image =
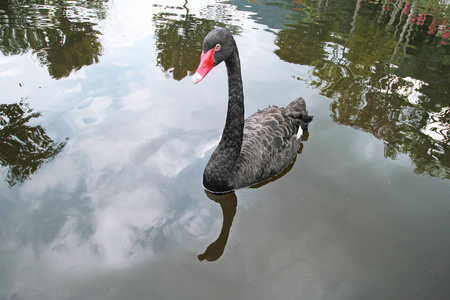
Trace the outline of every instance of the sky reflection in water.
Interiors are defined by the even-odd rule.
[[[195,3],[143,1],[98,2],[99,7],[70,12],[65,20],[85,29],[67,33],[64,28],[37,26],[36,35],[74,38],[58,51],[45,44],[28,44],[2,53],[0,75],[3,103],[14,104],[22,99],[42,115],[29,125],[41,125],[53,143],[66,143],[63,149],[26,180],[11,187],[7,181],[0,181],[1,196],[0,223],[1,252],[0,299],[147,299],[150,295],[163,299],[292,299],[300,296],[305,299],[424,298],[444,299],[450,292],[447,286],[449,271],[445,263],[450,243],[448,221],[448,139],[429,138],[429,127],[439,119],[444,126],[448,114],[443,97],[414,84],[419,80],[400,72],[383,73],[385,62],[378,63],[371,69],[363,66],[368,49],[360,51],[361,61],[348,54],[366,41],[357,39],[344,50],[339,38],[330,42],[331,32],[336,31],[327,15],[308,25],[303,18],[312,14],[295,3],[281,2],[287,7],[274,7],[262,1],[254,3],[201,1]],[[297,97],[303,96],[314,119],[302,153],[287,175],[258,189],[248,189],[236,192],[237,203],[223,210],[227,220],[222,224],[222,202],[206,197],[201,185],[201,174],[209,156],[219,139],[225,117],[226,99],[226,72],[223,66],[216,68],[199,86],[192,85],[189,76],[196,68],[203,36],[216,25],[225,26],[235,33],[242,60],[247,115],[270,104],[284,106]],[[392,87],[406,86],[432,99],[427,103],[421,94],[411,101],[407,92],[380,93],[386,86],[375,81],[390,80]],[[65,68],[57,58],[62,53],[76,53],[80,48],[91,52],[88,60],[68,60]],[[213,264],[200,263],[197,259],[217,238],[216,251],[209,257]],[[352,20],[355,11],[353,3],[343,19]],[[369,25],[358,19],[355,36],[361,38],[357,30]],[[351,22],[344,23],[348,34],[351,30]],[[429,156],[423,155],[423,149],[432,149]],[[6,177],[8,166],[1,170]]]

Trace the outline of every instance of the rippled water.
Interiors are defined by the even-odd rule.
[[[423,7],[375,1],[111,1],[5,1],[0,4],[0,168],[0,299],[446,299],[450,298],[448,252],[450,245],[450,210],[449,119],[450,57],[444,11],[431,11]],[[227,27],[235,36],[240,51],[246,101],[246,116],[269,105],[283,106],[302,95],[314,119],[296,161],[282,176],[264,185],[219,197],[205,193],[201,184],[202,171],[220,137],[225,120],[227,93],[225,66],[216,67],[199,85],[192,85],[190,77],[197,67],[203,37],[216,26]],[[422,26],[419,13],[428,13]]]

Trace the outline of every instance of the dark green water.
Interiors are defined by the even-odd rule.
[[[0,2],[0,268],[0,299],[446,299],[450,298],[448,251],[450,247],[450,148],[450,49],[446,9],[431,10],[420,2],[336,1],[17,1]],[[247,115],[269,105],[283,106],[302,95],[314,120],[295,163],[279,178],[267,184],[219,198],[205,193],[201,184],[202,171],[220,136],[225,120],[227,94],[225,66],[216,67],[199,85],[192,85],[190,78],[198,64],[203,37],[216,26],[226,27],[235,34],[241,57]]]

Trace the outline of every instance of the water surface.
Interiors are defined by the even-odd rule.
[[[446,299],[450,298],[448,250],[450,246],[450,202],[449,116],[450,56],[444,10],[434,11],[420,5],[372,1],[63,1],[44,4],[33,1],[6,1],[0,5],[0,137],[1,172],[0,189],[0,299]],[[199,85],[192,85],[190,77],[197,68],[203,37],[216,26],[227,27],[235,36],[241,55],[247,115],[269,105],[283,106],[302,95],[314,120],[293,166],[277,179],[256,188],[240,190],[223,198],[206,194],[201,185],[202,171],[220,137],[225,119],[227,95],[225,66],[216,67]]]

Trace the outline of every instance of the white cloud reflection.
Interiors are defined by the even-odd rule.
[[[102,136],[94,130],[69,142],[67,150],[36,174],[32,181],[26,182],[20,189],[22,199],[27,199],[29,208],[26,214],[36,215],[33,220],[26,220],[18,226],[24,228],[33,223],[51,227],[50,232],[36,232],[36,228],[30,228],[28,234],[35,235],[38,242],[44,235],[49,242],[35,244],[37,256],[31,254],[27,251],[19,251],[20,260],[36,260],[31,265],[48,260],[52,268],[62,271],[74,268],[85,271],[94,268],[123,268],[144,257],[150,258],[167,249],[173,243],[182,244],[204,238],[217,231],[220,224],[212,221],[214,216],[208,211],[199,207],[198,201],[206,198],[202,191],[200,178],[176,177],[182,170],[194,164],[198,159],[197,142],[202,146],[209,141],[202,142],[196,137],[190,141],[189,133],[185,133],[185,141],[178,138],[172,139],[170,134],[160,133],[160,137],[146,142],[123,140]],[[89,106],[85,106],[86,114],[82,113],[85,109],[75,108],[78,121],[92,113]],[[60,214],[61,218],[50,215],[48,221],[44,217],[49,206],[57,207],[49,214]],[[185,184],[194,189],[183,191],[182,183],[187,180]],[[100,127],[108,118],[104,118],[95,124]],[[89,126],[81,123],[80,127]]]
[[[146,1],[131,5],[125,1],[114,1],[110,9],[111,17],[101,25],[104,31],[103,40],[105,52],[101,60],[107,64],[93,66],[58,82],[63,90],[37,109],[51,107],[46,114],[51,121],[57,113],[59,121],[53,121],[70,139],[64,151],[16,190],[8,190],[5,197],[11,201],[19,194],[19,201],[28,207],[9,227],[19,227],[29,239],[11,256],[11,260],[28,262],[24,264],[14,264],[14,268],[24,269],[30,266],[48,266],[44,273],[68,271],[87,272],[104,268],[124,268],[143,257],[150,258],[175,245],[191,245],[216,233],[221,224],[220,211],[215,209],[214,214],[199,205],[199,201],[208,201],[201,186],[202,157],[217,143],[218,130],[207,133],[203,130],[213,125],[220,127],[214,115],[197,115],[188,112],[202,111],[210,105],[192,98],[185,92],[194,88],[189,79],[179,82],[167,80],[159,69],[153,66],[154,50],[152,14],[163,8]],[[143,41],[138,55],[124,57],[119,50],[135,44],[139,40]],[[69,102],[60,101],[63,96],[71,98]],[[197,10],[203,8],[206,2],[201,2]],[[24,278],[24,284],[34,284]],[[135,21],[127,22],[132,15]],[[183,172],[196,175],[179,175]]]
[[[427,125],[422,130],[423,133],[438,141],[448,140],[450,135],[450,124],[447,122],[445,122],[445,117],[450,113],[450,107],[443,107],[440,112],[435,113],[431,113],[427,121]],[[444,150],[441,151],[444,153]]]

